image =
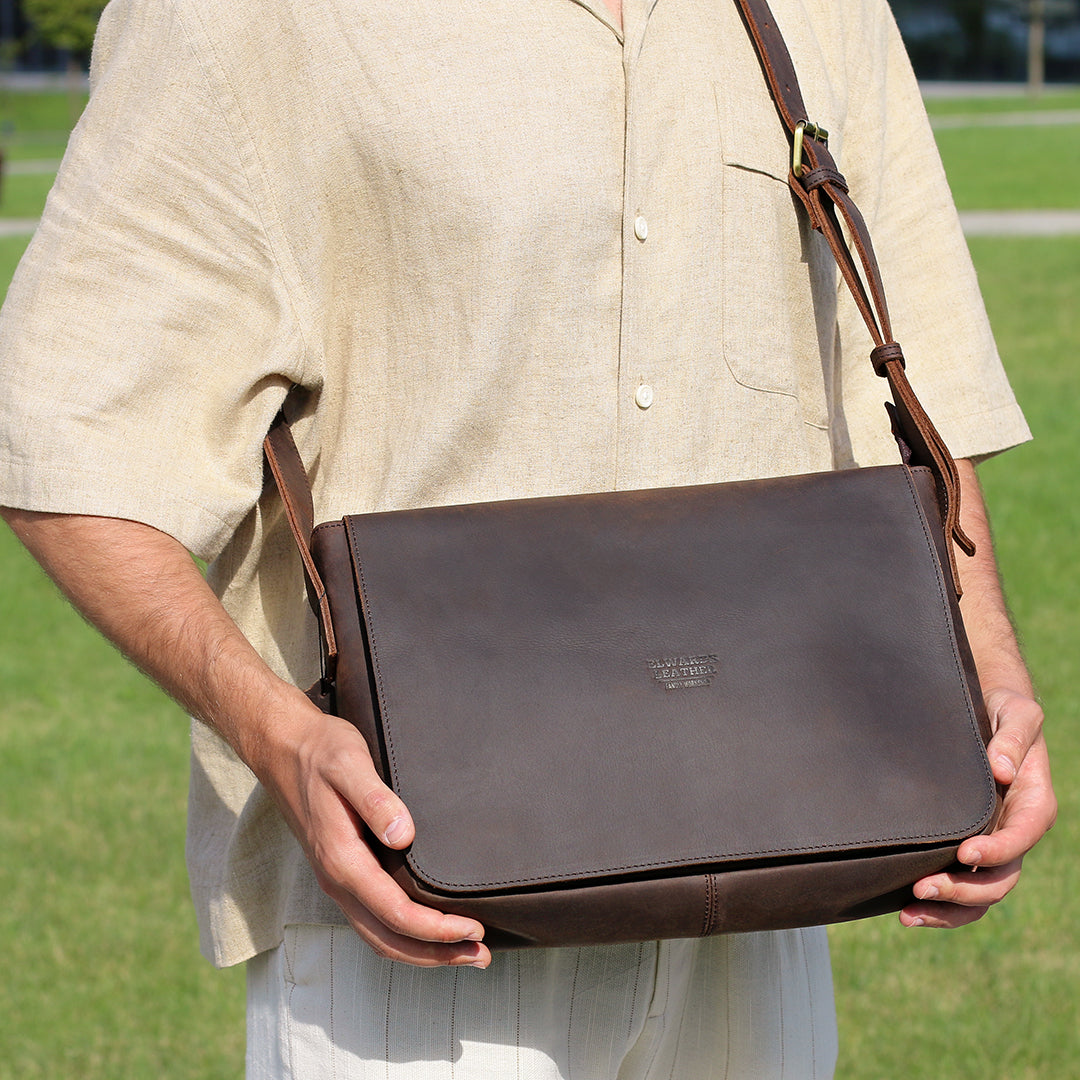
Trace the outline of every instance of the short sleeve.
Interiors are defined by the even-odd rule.
[[[259,497],[262,485],[261,439],[291,382],[304,379],[305,340],[260,195],[259,163],[228,82],[184,0],[113,0],[104,14],[95,44],[89,104],[76,130],[36,234],[17,272],[0,319],[0,503],[25,509],[131,518],[167,531],[203,558],[214,558]]]
[[[838,163],[867,222],[883,277],[894,335],[904,349],[910,382],[955,457],[981,457],[1026,441],[1031,437],[1000,362],[962,230],[909,60],[887,5],[877,0],[844,5],[863,19],[848,19],[844,26],[849,94]],[[872,341],[845,288],[839,305],[843,418],[837,426],[839,463],[876,464],[895,460],[895,451],[880,409],[888,394],[884,380],[864,378]]]

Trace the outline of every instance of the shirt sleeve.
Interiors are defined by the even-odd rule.
[[[845,38],[849,110],[843,122],[839,164],[866,219],[882,273],[894,335],[905,351],[908,379],[955,457],[983,457],[1027,440],[1031,437],[999,359],[964,236],[911,66],[887,4],[878,0],[841,5],[847,15],[862,11],[862,18],[847,18],[837,32]],[[895,450],[880,411],[888,392],[884,380],[868,379],[856,367],[869,364],[870,336],[845,287],[841,286],[839,307],[840,355],[836,373],[842,385],[843,414],[835,426],[838,464],[878,464],[895,461]]]
[[[113,0],[101,20],[92,66],[90,103],[73,136],[39,228],[17,272],[0,320],[0,503],[25,509],[119,517],[143,521],[171,534],[202,558],[214,558],[257,500],[262,487],[261,439],[292,381],[303,382],[307,351],[290,284],[260,190],[259,164],[227,78],[200,34],[196,9],[182,0]]]

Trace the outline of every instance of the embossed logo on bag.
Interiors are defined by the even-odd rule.
[[[714,654],[670,657],[646,660],[654,680],[668,690],[684,689],[695,687],[708,687],[717,673],[718,657]]]

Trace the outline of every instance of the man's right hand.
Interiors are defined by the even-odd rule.
[[[364,840],[361,822],[386,846],[400,850],[410,845],[414,835],[414,825],[405,805],[378,777],[365,741],[351,723],[319,712],[302,694],[286,720],[273,724],[271,735],[249,763],[275,799],[309,859],[321,887],[341,907],[353,927],[375,951],[388,958],[425,966],[470,964],[486,968],[491,955],[481,941],[485,928],[474,920],[444,914],[411,901],[383,869]]]
[[[220,733],[270,792],[302,846],[324,891],[337,902],[352,926],[379,955],[420,966],[471,965],[486,967],[490,960],[480,923],[415,904],[383,870],[365,840],[364,825],[392,849],[407,847],[415,829],[405,805],[379,780],[364,738],[346,721],[322,713],[297,689],[277,677],[261,659],[220,604],[185,549],[175,539],[147,525],[127,520],[2,509],[0,514],[82,614],[191,713]]]

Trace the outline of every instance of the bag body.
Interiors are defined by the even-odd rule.
[[[383,862],[413,899],[481,920],[495,945],[569,945],[697,935],[833,922],[897,908],[910,899],[910,882],[952,864],[958,843],[991,823],[999,802],[984,750],[989,728],[948,575],[933,477],[928,470],[900,466],[696,487],[532,499],[353,516],[316,528],[311,549],[327,591],[339,648],[333,710],[364,732],[383,780],[410,806],[417,837],[405,856],[383,849]]]
[[[406,803],[416,824],[416,839],[405,853],[371,846],[405,892],[420,903],[480,920],[493,947],[583,945],[818,925],[897,910],[911,899],[911,884],[954,863],[959,843],[992,827],[1002,803],[985,754],[991,732],[960,613],[954,544],[969,555],[975,550],[959,525],[959,480],[954,462],[907,381],[866,226],[827,150],[827,132],[808,121],[790,58],[764,0],[737,0],[794,151],[790,186],[814,228],[824,234],[874,341],[872,367],[890,384],[892,421],[902,465],[712,485],[541,498],[349,516],[314,528],[310,486],[288,424],[304,402],[291,393],[265,442],[266,458],[284,504],[322,631],[324,675],[309,696],[362,731],[381,777]]]

